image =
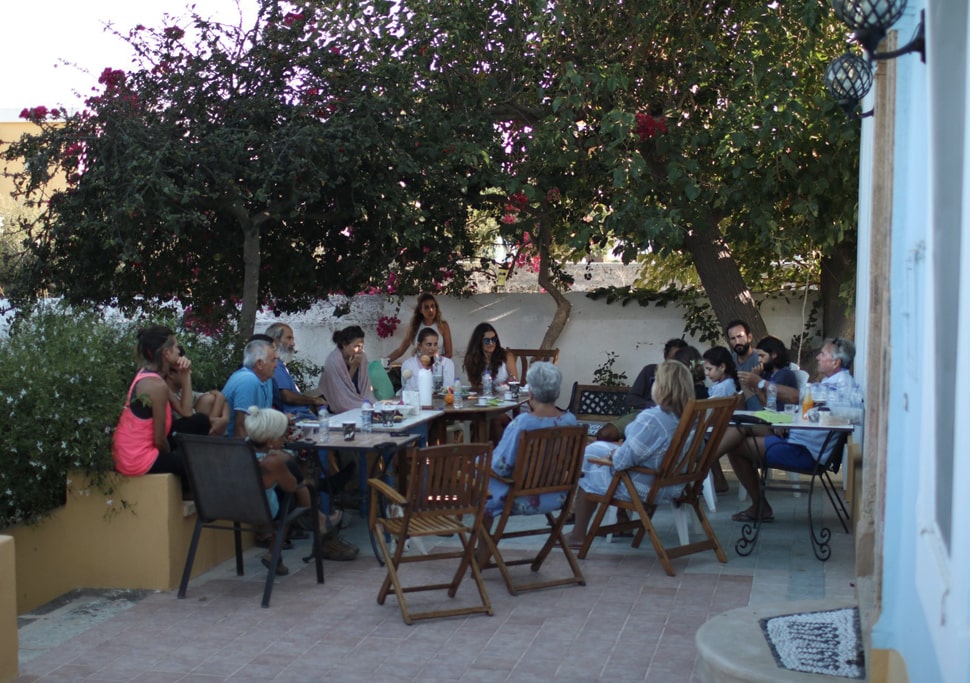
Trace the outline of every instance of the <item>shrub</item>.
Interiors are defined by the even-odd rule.
[[[137,368],[133,351],[137,328],[148,321],[133,322],[114,317],[108,319],[100,312],[73,309],[45,302],[19,314],[0,344],[0,431],[4,435],[0,452],[0,528],[34,520],[64,503],[67,472],[78,469],[91,477],[94,484],[108,494],[105,475],[113,470],[111,435],[120,415],[127,390]],[[224,339],[210,338],[179,328],[172,320],[157,319],[172,326],[193,363],[193,384],[201,389],[220,388],[239,361],[231,345]]]

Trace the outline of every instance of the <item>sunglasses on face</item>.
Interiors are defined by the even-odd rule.
[[[482,339],[483,344],[488,345],[492,345],[496,343],[497,341],[497,337],[492,336],[494,337],[483,337],[483,341]]]

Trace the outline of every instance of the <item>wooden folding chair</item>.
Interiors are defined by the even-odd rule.
[[[636,529],[633,546],[638,548],[645,534],[649,536],[658,557],[667,574],[671,576],[675,575],[670,559],[710,549],[714,551],[719,561],[726,564],[727,558],[701,505],[704,481],[717,455],[718,448],[736,406],[735,397],[693,400],[688,403],[661,464],[655,469],[638,467],[616,472],[604,495],[584,494],[598,504],[590,529],[579,552],[579,558],[585,558],[594,536]],[[676,506],[690,505],[701,523],[706,539],[666,549],[651,522],[658,505],[671,500]],[[638,518],[606,526],[601,524],[610,505],[635,513]],[[646,497],[641,499],[630,476],[630,471],[653,475],[654,479]],[[630,501],[615,496],[621,484],[629,494]],[[608,460],[590,457],[590,462],[606,466],[613,464]],[[671,498],[669,488],[678,491]]]
[[[492,445],[487,443],[457,444],[409,450],[407,457],[410,461],[407,480],[407,493],[403,495],[382,479],[373,478],[368,481],[371,491],[369,524],[377,540],[388,571],[379,592],[377,602],[383,604],[392,587],[398,600],[404,622],[410,625],[414,620],[481,613],[492,615],[493,611],[474,554],[479,537],[483,534],[482,523]],[[479,605],[414,613],[409,610],[405,593],[446,589],[449,597],[454,597],[469,565],[476,583],[480,600]],[[401,564],[459,558],[459,566],[450,583],[403,585],[399,577]],[[462,550],[403,556],[408,537],[456,534],[462,543]],[[381,516],[379,511],[387,509],[387,503],[401,506],[402,516],[392,518]],[[390,551],[385,534],[396,539],[394,551]]]
[[[232,531],[234,535],[237,575],[244,575],[241,535],[243,531],[262,532],[271,527],[275,535],[261,606],[268,607],[287,525],[307,509],[299,507],[290,510],[290,493],[281,500],[279,519],[274,519],[270,511],[258,462],[252,444],[247,441],[232,438],[178,434],[176,439],[185,457],[186,466],[197,513],[197,520],[187,555],[177,598],[184,598],[201,534],[203,528]],[[316,507],[317,495],[311,496],[314,540],[319,538],[319,518]],[[321,553],[314,553],[318,584],[325,582]]]
[[[530,363],[541,361],[551,362],[554,364],[558,363],[559,352],[559,348],[547,349],[506,348],[518,359],[519,367],[519,378],[522,383],[526,382],[526,376]]]
[[[521,432],[512,478],[492,476],[508,484],[509,489],[503,510],[497,518],[494,530],[490,529],[491,524],[486,519],[484,541],[493,560],[481,568],[499,568],[510,594],[541,588],[572,584],[585,585],[585,579],[574,556],[565,539],[562,530],[576,494],[576,485],[582,473],[583,454],[586,442],[586,427],[580,426],[554,427]],[[522,584],[514,583],[508,567],[529,564],[533,572],[537,572],[556,545],[562,550],[572,572],[572,576]],[[536,555],[525,559],[505,560],[498,546],[502,540],[536,535],[547,535],[545,543]],[[517,500],[549,495],[554,498],[561,495],[562,503],[554,507],[533,512],[524,512]],[[540,527],[511,531],[506,530],[509,520],[516,515],[544,515],[544,522]]]

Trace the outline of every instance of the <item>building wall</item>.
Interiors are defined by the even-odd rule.
[[[970,130],[967,101],[970,66],[967,49],[968,15],[966,4],[930,1],[913,4],[896,27],[902,43],[911,36],[924,6],[927,20],[927,63],[910,54],[895,61],[898,70],[895,123],[896,129],[891,270],[892,293],[890,339],[881,342],[891,347],[890,384],[885,488],[881,513],[885,531],[882,551],[881,614],[871,633],[875,661],[890,661],[898,652],[912,681],[970,681],[970,592],[966,578],[970,570],[970,506],[963,485],[970,472],[960,414],[948,418],[947,407],[957,403],[966,363],[964,350],[970,347],[970,285],[966,265],[970,260],[970,172],[967,134]],[[870,351],[880,341],[870,340]]]

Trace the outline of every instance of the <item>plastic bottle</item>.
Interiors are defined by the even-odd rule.
[[[327,406],[323,404],[317,412],[318,419],[319,421],[318,442],[326,442],[329,436],[329,421],[330,415]]]
[[[766,409],[770,411],[777,411],[777,387],[775,383],[771,381],[769,381],[766,388]]]
[[[434,392],[440,392],[443,388],[443,365],[438,355],[434,356],[434,362],[432,368],[432,373],[434,385]]]
[[[461,390],[461,385],[460,378],[456,376],[454,380],[453,389],[454,392],[453,397],[453,407],[457,409],[462,407],[463,401]]]
[[[814,402],[811,389],[809,385],[806,385],[804,395],[802,401],[802,414],[803,418],[807,418],[808,413],[814,406]]]
[[[361,407],[361,430],[365,433],[369,433],[373,431],[373,406],[369,400],[364,400]]]
[[[493,379],[492,374],[489,368],[486,368],[482,376],[482,395],[486,397],[491,397],[493,394]]]

